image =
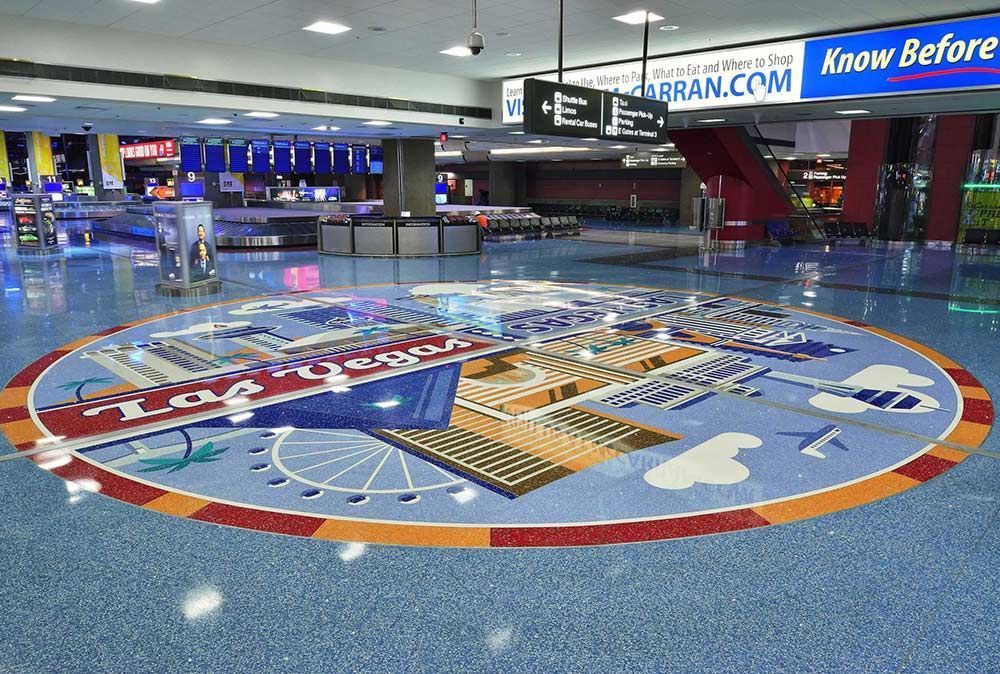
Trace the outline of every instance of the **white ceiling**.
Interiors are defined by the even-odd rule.
[[[554,69],[556,61],[557,0],[479,0],[481,30],[487,37],[487,49],[482,56],[459,58],[438,54],[440,50],[463,43],[471,27],[471,0],[161,0],[153,5],[127,0],[0,0],[0,14],[180,37],[206,42],[249,46],[264,50],[484,79]],[[687,0],[565,0],[566,67],[640,56],[642,28],[611,21],[612,17],[641,7],[665,16],[665,24],[677,24],[679,31],[651,31],[650,54],[703,49],[769,39],[777,40],[810,33],[833,32],[897,21],[920,21],[957,13],[996,11],[995,0]],[[351,32],[330,36],[300,30],[318,19],[350,25]],[[385,32],[370,32],[372,26],[386,28]],[[507,52],[521,52],[521,57],[507,57]]]

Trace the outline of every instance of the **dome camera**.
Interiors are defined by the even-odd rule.
[[[468,35],[466,45],[472,55],[477,56],[483,52],[485,48],[485,38],[483,34],[477,31],[474,31]]]
[[[86,122],[81,125],[81,128],[86,132],[88,132],[92,130],[94,126],[94,124],[89,122]]]

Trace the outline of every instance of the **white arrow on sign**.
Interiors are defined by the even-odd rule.
[[[541,106],[543,113],[547,114],[551,111],[552,107],[546,99]]]
[[[665,121],[663,117],[660,117],[658,120],[658,124],[661,129],[664,125]]]

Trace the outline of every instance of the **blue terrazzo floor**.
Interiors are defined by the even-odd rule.
[[[974,456],[916,489],[862,507],[796,523],[716,536],[610,547],[524,550],[428,549],[333,543],[252,532],[168,517],[89,493],[69,494],[62,481],[20,458],[0,463],[3,574],[0,579],[1,672],[1000,672],[1000,575],[1000,462],[988,456]],[[863,321],[921,342],[963,364],[995,397],[999,391],[1000,256],[898,246],[751,248],[740,253],[699,255],[694,238],[683,248],[629,246],[575,239],[488,244],[481,258],[378,260],[318,256],[313,250],[220,253],[223,300],[290,290],[396,282],[496,279],[536,279],[628,283],[738,295]],[[9,234],[0,234],[0,274],[3,280],[0,382],[58,346],[124,322],[205,303],[204,299],[166,299],[153,290],[158,271],[150,244],[126,239],[82,239],[81,224],[71,225],[64,257],[19,260]],[[994,431],[982,448],[1000,453],[1000,436]]]

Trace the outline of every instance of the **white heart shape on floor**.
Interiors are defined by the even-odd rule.
[[[729,432],[720,434],[700,444],[646,472],[644,478],[647,483],[657,488],[674,490],[687,489],[698,483],[720,485],[738,484],[748,478],[750,473],[748,468],[735,459],[741,449],[750,449],[760,447],[762,443],[761,439],[755,436],[742,433]]]

